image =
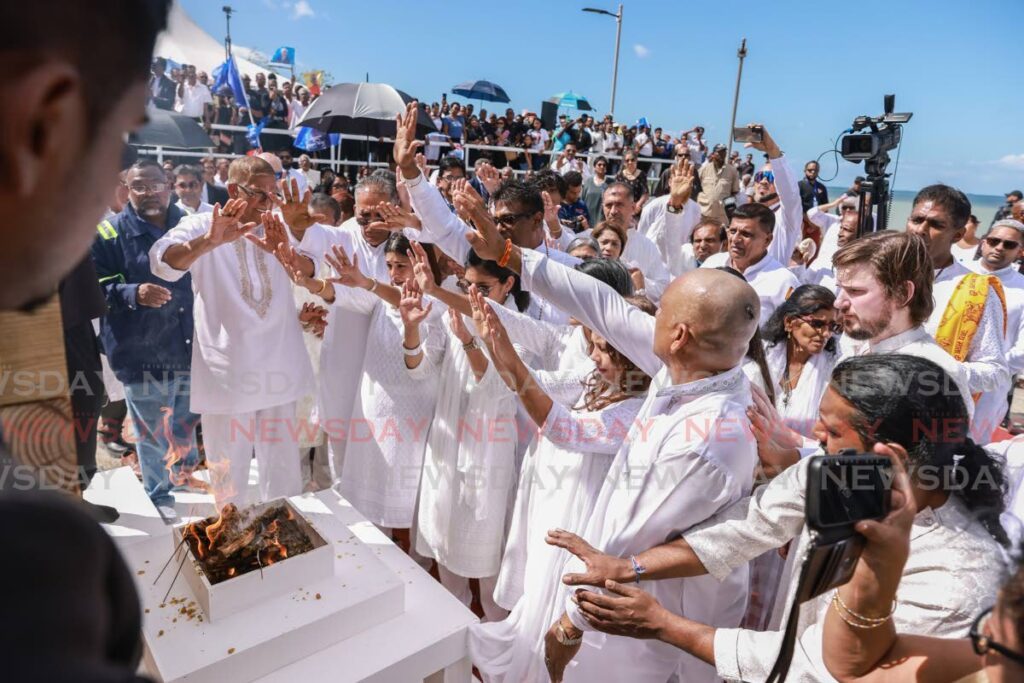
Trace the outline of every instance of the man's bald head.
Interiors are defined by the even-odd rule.
[[[257,155],[257,157],[267,162],[272,168],[274,174],[280,174],[284,172],[284,169],[281,161],[277,155],[269,152],[265,152]]]
[[[655,333],[654,352],[671,368],[680,368],[690,373],[698,372],[717,373],[740,365],[759,322],[759,300],[753,288],[743,280],[723,271],[711,269],[696,269],[674,280],[665,291],[658,313]]]

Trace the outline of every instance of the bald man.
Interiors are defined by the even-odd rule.
[[[741,368],[747,345],[758,324],[760,302],[750,285],[729,273],[702,269],[680,276],[665,291],[659,311],[653,319],[629,304],[610,287],[531,250],[512,247],[508,267],[522,275],[523,287],[543,297],[599,334],[654,379],[637,420],[614,460],[582,537],[604,553],[627,558],[672,537],[748,495],[757,458],[756,446],[749,437],[745,411],[751,391]],[[715,669],[660,642],[613,637],[594,631],[577,611],[570,588],[564,589],[564,610],[545,637],[546,666],[556,681],[564,668],[564,681],[623,680],[663,683],[678,669],[681,681],[716,681]],[[671,611],[721,627],[738,626],[745,607],[747,578],[744,566],[721,582],[705,577],[642,582],[643,567],[635,567],[641,586]],[[506,246],[491,226],[479,219],[472,247],[484,258],[500,258]],[[582,572],[584,565],[574,558],[566,565],[565,572]]]

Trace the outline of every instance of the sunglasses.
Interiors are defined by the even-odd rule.
[[[822,331],[827,328],[834,336],[842,332],[842,325],[839,323],[834,321],[830,322],[819,319],[803,317],[802,316],[798,319],[810,326],[816,331]]]
[[[766,181],[770,183],[775,183],[775,177],[773,171],[768,171],[760,171],[756,173],[754,177],[754,181],[760,183],[758,182]]]
[[[505,227],[510,227],[520,220],[525,218],[529,218],[533,213],[510,213],[508,214],[498,215],[494,216],[494,221],[499,225]]]
[[[980,657],[990,651],[994,651],[1014,662],[1024,665],[1024,654],[1016,652],[1003,645],[992,640],[982,632],[990,617],[994,607],[989,607],[977,617],[970,628],[969,635],[974,650]]]
[[[996,248],[1002,245],[1007,250],[1012,250],[1016,249],[1020,246],[1020,242],[1012,240],[1006,240],[994,237],[985,237],[984,240],[987,245],[992,248]]]
[[[476,288],[482,296],[487,297],[495,285],[476,284]],[[468,294],[470,286],[474,284],[464,279],[460,279],[456,282],[457,286],[463,293]]]

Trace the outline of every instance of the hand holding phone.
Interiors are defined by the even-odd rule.
[[[763,128],[760,126],[747,126],[743,127],[735,127],[733,130],[733,137],[734,141],[742,143],[761,143],[763,140]]]

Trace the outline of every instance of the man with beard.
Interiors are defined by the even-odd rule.
[[[969,388],[967,368],[944,350],[923,327],[934,311],[932,265],[924,241],[914,235],[906,233],[880,232],[853,240],[837,251],[833,259],[839,293],[834,306],[840,312],[844,335],[839,339],[842,356],[898,353],[921,357],[935,362],[953,378],[972,416],[975,407]]]
[[[118,380],[124,384],[127,405],[132,419],[144,489],[165,520],[176,520],[172,487],[184,485],[198,461],[193,435],[200,418],[189,410],[189,376],[193,327],[193,295],[190,275],[171,283],[153,275],[147,255],[152,245],[186,215],[179,204],[170,204],[170,190],[161,167],[151,159],[137,162],[127,172],[125,183],[129,191],[129,204],[117,215],[101,222],[91,252],[108,306],[108,314],[101,319],[100,333],[105,353]],[[199,173],[191,167],[179,167],[176,172],[179,182],[187,178],[193,186],[186,189],[193,202],[199,197]],[[183,457],[174,465],[174,482],[164,460],[172,445],[183,448]],[[162,412],[169,407],[169,420]]]

